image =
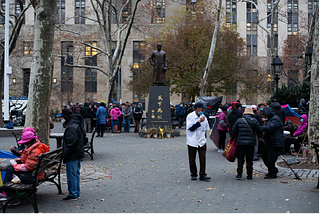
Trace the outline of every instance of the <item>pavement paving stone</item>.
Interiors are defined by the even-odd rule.
[[[58,195],[56,187],[48,183],[45,187],[40,185],[37,193],[39,212],[57,212],[62,213],[85,212],[103,212],[118,213],[122,212],[137,213],[155,212],[188,213],[230,213],[259,213],[302,212],[319,213],[319,191],[314,189],[318,181],[318,176],[310,178],[311,174],[318,175],[317,170],[311,172],[301,181],[296,180],[290,171],[279,169],[279,178],[272,180],[263,179],[266,169],[261,161],[254,162],[255,173],[252,180],[247,180],[245,171],[241,180],[235,180],[237,164],[228,162],[217,150],[213,143],[208,138],[207,163],[207,174],[212,177],[211,182],[195,181],[190,180],[190,175],[184,134],[177,138],[167,139],[153,139],[139,138],[135,133],[123,134],[114,134],[106,133],[103,138],[95,138],[94,143],[95,150],[94,159],[91,161],[88,155],[83,159],[81,173],[81,199],[74,201],[61,201],[67,195],[67,186],[63,177],[63,189],[64,195]],[[33,212],[32,206],[26,201],[22,201],[19,206],[8,208],[7,212]],[[13,136],[12,138],[0,138],[0,149],[5,150],[15,143]],[[55,142],[53,138],[49,141],[53,150],[55,146]],[[55,124],[55,129],[60,125]]]

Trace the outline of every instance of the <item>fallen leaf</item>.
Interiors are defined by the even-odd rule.
[[[209,190],[213,190],[213,188],[206,188]]]
[[[251,183],[255,185],[257,184],[255,183]]]
[[[156,161],[154,160],[149,160],[152,161]]]
[[[110,175],[106,176],[109,177],[113,177]]]
[[[101,201],[105,201],[105,199],[100,199]]]
[[[202,201],[203,200],[199,200],[197,201],[201,203]]]

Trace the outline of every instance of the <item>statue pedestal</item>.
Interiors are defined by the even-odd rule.
[[[159,127],[163,128],[166,126],[171,127],[171,117],[170,100],[169,87],[167,86],[150,86],[149,101],[147,119],[147,128],[155,127]]]

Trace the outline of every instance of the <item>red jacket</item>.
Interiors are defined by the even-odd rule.
[[[23,164],[25,164],[26,169],[31,172],[35,170],[35,164],[38,163],[37,157],[41,154],[45,153],[50,151],[50,147],[42,143],[37,139],[35,143],[33,145],[26,149],[24,149],[20,157],[20,159]],[[43,172],[38,175],[38,179],[41,180],[44,178],[44,172]]]

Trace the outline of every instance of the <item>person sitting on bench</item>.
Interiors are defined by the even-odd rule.
[[[16,143],[21,144],[25,144],[26,147],[21,154],[20,158],[16,158],[10,167],[6,170],[6,174],[4,180],[4,184],[11,181],[14,174],[20,179],[17,179],[17,183],[21,182],[22,183],[32,183],[34,178],[33,179],[32,172],[36,169],[35,165],[38,161],[37,157],[42,154],[50,151],[50,147],[42,143],[37,138],[32,131],[27,131],[23,133],[21,140]],[[3,192],[0,196],[0,201],[4,201],[8,199]],[[38,175],[38,180],[42,180],[45,176],[44,172]],[[13,205],[18,205],[19,203],[12,202]]]
[[[290,147],[292,143],[294,144],[294,148],[296,153],[298,153],[301,146],[301,143],[305,143],[302,141],[306,141],[306,139],[308,128],[308,117],[306,114],[302,114],[304,115],[301,115],[300,120],[301,122],[297,129],[294,133],[292,137],[290,137],[286,138],[285,143],[285,153],[290,153]]]

